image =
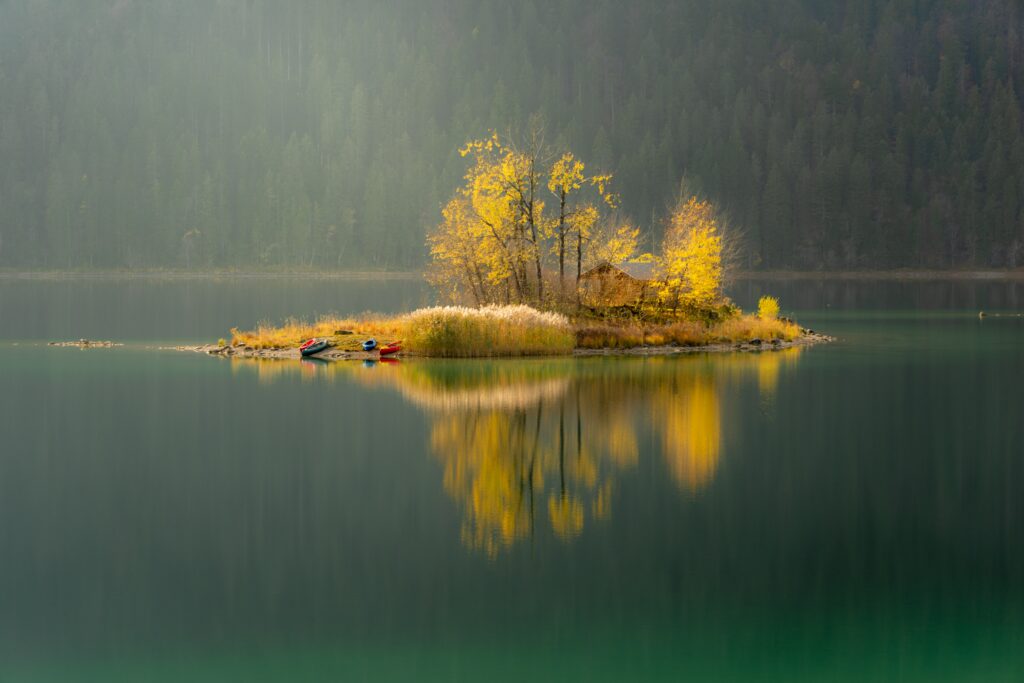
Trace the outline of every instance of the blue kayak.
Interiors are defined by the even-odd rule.
[[[377,345],[377,341],[373,338],[363,342],[362,345],[363,350],[368,352],[374,350]]]

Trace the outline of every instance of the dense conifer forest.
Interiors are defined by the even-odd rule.
[[[1014,0],[617,0],[294,0],[6,0],[0,4],[0,266],[58,268],[306,266],[320,268],[417,268],[428,257],[424,239],[467,167],[457,148],[492,129],[516,132],[539,113],[552,147],[570,148],[592,168],[612,173],[623,207],[654,245],[682,181],[718,205],[744,237],[743,263],[750,268],[1014,267],[1024,263],[1024,138],[1021,115],[1024,63],[1022,12]]]

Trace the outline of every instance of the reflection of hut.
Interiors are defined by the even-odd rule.
[[[581,294],[585,303],[592,306],[616,306],[635,305],[656,292],[653,286],[655,264],[651,262],[623,262],[615,264],[605,261],[581,274],[580,279]]]

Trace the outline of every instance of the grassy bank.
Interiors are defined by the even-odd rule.
[[[576,343],[578,348],[596,349],[603,348],[632,348],[642,346],[659,346],[669,344],[684,346],[700,346],[713,344],[749,342],[755,339],[792,341],[800,336],[801,330],[797,324],[781,319],[763,319],[755,315],[739,315],[717,323],[708,324],[698,321],[682,321],[665,324],[641,324],[635,323],[598,324],[592,323],[579,326],[576,331]]]
[[[324,317],[314,322],[290,320],[281,325],[262,323],[251,331],[232,330],[231,343],[256,349],[294,349],[304,340],[315,337],[328,338],[337,349],[357,351],[366,338],[373,337],[382,343],[402,340],[404,349],[415,354],[434,357],[522,356],[533,355],[566,355],[577,349],[628,348],[669,345],[688,346],[749,342],[755,339],[793,341],[803,333],[798,325],[782,318],[740,314],[712,323],[688,320],[654,324],[631,321],[603,321],[591,319],[574,322],[565,316],[520,306],[490,306],[477,309],[451,306],[420,309],[402,316],[353,318]]]
[[[262,323],[252,331],[232,330],[232,344],[246,346],[256,349],[277,349],[297,347],[304,340],[315,337],[328,338],[336,348],[344,350],[361,350],[361,342],[370,336],[382,343],[401,341],[404,349],[417,354],[435,357],[558,355],[571,353],[575,345],[575,335],[568,318],[559,314],[542,312],[527,306],[490,306],[477,309],[448,306],[420,309],[406,315],[394,317],[371,317],[360,319],[326,317],[312,323],[290,320],[279,326]]]

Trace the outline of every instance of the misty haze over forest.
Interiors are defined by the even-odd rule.
[[[277,2],[270,0],[6,0],[0,8],[0,266],[41,268],[216,267],[415,268],[427,259],[424,237],[467,168],[457,149],[468,139],[495,131],[521,130],[539,113],[554,148],[570,148],[592,168],[611,172],[623,206],[653,245],[682,178],[723,209],[744,235],[746,268],[1016,267],[1024,263],[1024,141],[1021,118],[1024,60],[1022,13],[1013,0],[813,0],[619,1],[373,0]]]

